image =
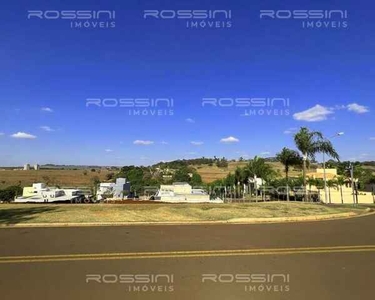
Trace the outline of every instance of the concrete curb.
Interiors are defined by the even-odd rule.
[[[321,215],[311,216],[289,217],[261,218],[239,218],[222,221],[197,221],[175,222],[112,222],[90,223],[23,223],[4,225],[0,225],[0,229],[11,228],[26,228],[71,227],[84,227],[119,226],[138,226],[142,225],[146,226],[163,225],[202,225],[243,224],[261,224],[284,223],[302,222],[323,221],[346,219],[359,217],[363,217],[375,214],[375,212],[364,213],[360,214],[352,212],[344,213]]]

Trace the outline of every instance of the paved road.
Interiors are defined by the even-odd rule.
[[[373,299],[375,290],[375,215],[358,218],[332,221],[282,224],[247,225],[159,226],[92,227],[88,228],[18,228],[0,229],[0,290],[2,299],[290,299]]]

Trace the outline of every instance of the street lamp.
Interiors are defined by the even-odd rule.
[[[327,182],[326,174],[325,161],[325,154],[323,151],[323,167],[324,179],[324,183],[325,199],[325,200],[326,205],[328,201],[328,197]],[[339,132],[337,133],[331,137],[329,138],[331,139],[344,135],[344,132]]]

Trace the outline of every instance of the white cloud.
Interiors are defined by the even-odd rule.
[[[204,144],[204,143],[200,141],[192,141],[190,142],[192,145],[199,146]]]
[[[41,129],[48,132],[51,132],[56,131],[48,126],[40,126]]]
[[[187,118],[185,121],[189,123],[195,123],[195,120],[191,119],[192,118]]]
[[[165,141],[162,141],[161,144],[166,145],[170,144],[169,143]]]
[[[47,107],[43,107],[42,106],[41,111],[48,112],[52,113],[53,111],[51,108]]]
[[[347,106],[343,105],[335,105],[332,109],[336,110],[340,110],[347,109]]]
[[[360,114],[369,112],[369,111],[368,107],[361,105],[360,105],[356,103],[350,103],[352,104],[348,104],[347,107],[348,111],[350,111]]]
[[[370,137],[369,140],[374,141],[375,141],[375,137]]]
[[[185,154],[190,155],[196,155],[198,153],[196,152],[188,152]]]
[[[3,136],[5,134],[2,132],[0,132],[0,136]]]
[[[326,107],[325,107],[318,104],[313,107],[304,111],[296,113],[293,116],[294,119],[300,121],[315,122],[322,121],[326,120],[328,115],[333,114],[332,110]]]
[[[104,151],[109,153],[114,151],[111,149],[104,149],[106,150]]]
[[[239,139],[236,138],[232,136],[230,136],[226,138],[223,138],[219,141],[222,143],[235,143],[239,142]]]
[[[291,134],[295,133],[298,129],[299,128],[289,128],[282,133],[287,134]]]
[[[265,156],[266,155],[270,155],[271,153],[267,151],[263,152],[261,152],[260,155]]]
[[[145,140],[136,140],[132,143],[136,145],[150,145],[155,143],[153,141]]]
[[[11,135],[11,137],[19,139],[34,139],[37,137],[35,136],[34,135],[23,132],[18,132],[16,133]]]

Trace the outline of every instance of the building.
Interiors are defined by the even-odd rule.
[[[223,203],[223,200],[210,200],[210,196],[202,189],[193,189],[192,186],[185,182],[177,182],[170,185],[161,185],[160,188],[154,197],[155,201],[167,202],[178,203],[184,203],[182,202],[191,203]]]
[[[80,203],[86,199],[85,195],[84,195],[83,191],[76,189],[67,189],[51,188],[47,186],[43,183],[35,183],[30,187],[24,187],[22,196],[15,199],[15,203],[42,202],[63,202]]]
[[[355,203],[364,204],[371,204],[375,203],[375,196],[373,192],[369,191],[357,191],[353,194],[350,177],[345,180],[344,185],[331,187],[327,184],[327,202],[325,195],[325,190],[314,186],[310,187],[312,191],[316,191],[319,193],[321,201],[325,203],[326,202],[330,204],[351,204]],[[307,177],[324,180],[324,169],[317,169],[316,172],[307,173]],[[326,181],[337,179],[337,169],[326,169]],[[354,182],[357,183],[358,179],[354,178]]]
[[[115,183],[109,182],[111,183],[100,183],[100,184],[97,190],[97,200],[101,200],[106,198],[123,199],[126,194],[127,196],[130,192],[130,182],[125,179],[127,178],[117,178]]]
[[[39,170],[40,169],[40,165],[39,164],[35,164],[34,166],[34,170]]]
[[[23,170],[30,170],[30,164],[25,164]]]

